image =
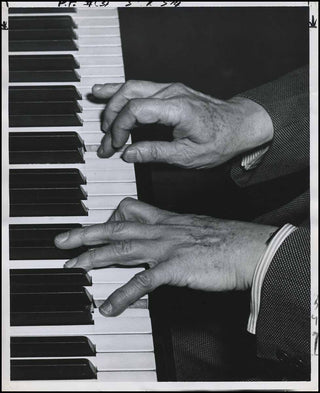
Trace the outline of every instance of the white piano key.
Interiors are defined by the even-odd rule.
[[[155,370],[155,361],[153,353],[145,352],[140,352],[134,353],[130,352],[128,353],[98,353],[94,356],[72,356],[72,359],[76,359],[80,358],[89,360],[92,364],[96,368],[98,372],[101,371],[149,371]],[[42,360],[47,359],[47,357],[32,357],[33,360]],[[69,357],[50,357],[50,359],[69,359]],[[29,358],[26,357],[24,358],[15,358],[16,360],[23,359],[25,360]]]
[[[150,318],[137,317],[137,318],[128,317],[128,318],[118,316],[116,317],[111,317],[97,318],[94,324],[90,325],[64,325],[42,326],[16,326],[10,327],[10,336],[40,336],[63,335],[69,336],[70,335],[107,334],[144,334],[152,332]]]
[[[124,283],[128,281],[136,274],[143,271],[145,269],[137,267],[133,268],[108,267],[107,268],[98,269],[90,271],[89,274],[92,279],[92,283]],[[68,260],[46,260],[42,259],[40,260],[10,260],[10,268],[13,269],[42,269],[63,268],[65,263]]]
[[[83,77],[88,76],[92,77],[97,75],[102,76],[120,76],[118,75],[124,76],[124,70],[122,64],[118,64],[120,65],[113,65],[95,66],[91,66],[83,67],[79,70],[79,74]]]
[[[97,381],[100,382],[152,382],[156,382],[157,380],[157,376],[155,371],[139,371],[123,372],[119,371],[121,372],[98,372],[97,375]]]
[[[135,177],[134,168],[132,164],[130,167],[129,165],[126,169],[120,170],[122,169],[111,171],[94,171],[92,170],[88,171],[87,170],[85,175],[88,183],[91,182],[95,183],[102,182],[133,182],[135,181]]]
[[[155,361],[154,354],[146,352],[146,353],[140,352],[142,353],[97,353],[95,357],[87,357],[96,367],[98,371],[123,371],[132,370],[134,371],[155,370]]]
[[[91,286],[86,286],[87,291],[92,295],[95,301],[101,300],[103,301],[109,297],[112,293],[123,285],[123,283],[95,283]],[[142,299],[147,299],[147,295],[146,295],[141,298]]]
[[[108,171],[115,170],[124,170],[134,165],[125,162],[121,159],[114,159],[110,158],[108,159],[104,159],[92,160],[83,164],[24,164],[11,164],[9,169],[50,169],[48,168],[57,169],[64,169],[73,168],[81,170],[85,176],[86,171],[95,170],[99,171],[102,170]]]
[[[124,197],[116,195],[117,196],[92,196],[88,197],[88,199],[83,201],[84,205],[89,209],[94,209],[105,208],[116,209],[119,204]]]
[[[102,66],[107,64],[112,65],[119,65],[123,64],[123,60],[121,55],[120,54],[108,55],[95,54],[94,56],[90,56],[80,55],[76,53],[77,54],[74,54],[75,59],[81,64],[81,66]]]
[[[87,94],[91,93],[92,86],[95,84],[114,83],[124,83],[124,76],[121,74],[117,76],[107,75],[109,76],[94,76],[90,77],[90,76],[81,78],[81,82],[72,82],[72,85],[78,88],[81,93]],[[70,86],[71,82],[59,82],[59,85],[55,82],[34,82],[31,84],[27,82],[12,82],[9,86],[57,86],[55,85],[64,86]]]
[[[89,26],[96,27],[104,27],[108,26],[111,27],[120,25],[116,14],[111,16],[105,16],[89,17],[91,18],[85,17],[79,17],[77,16],[73,17],[73,19],[77,25],[78,28],[85,27],[91,27]]]
[[[106,36],[106,37],[111,36],[120,36],[120,29],[118,24],[114,26],[94,27],[95,26],[86,27],[79,27],[75,30],[79,37],[83,37]]]
[[[105,335],[107,336],[99,335],[87,335],[87,337],[95,346],[96,352],[144,352],[153,351],[153,342],[151,334],[147,334],[143,335]]]
[[[105,196],[112,195],[125,196],[136,195],[137,193],[136,186],[135,182],[118,183],[120,182],[114,183],[110,182],[106,183],[100,183],[88,183],[87,185],[83,185],[84,190],[86,191],[88,195],[93,196]]]
[[[69,54],[77,56],[86,56],[90,55],[94,56],[109,55],[114,55],[121,56],[122,53],[121,46],[115,46],[111,45],[109,46],[99,47],[99,53],[96,52],[93,47],[87,47],[77,51],[73,50],[67,51],[41,51],[41,55],[50,55],[54,54],[57,55],[61,55]],[[13,51],[8,52],[9,55],[39,55],[39,51],[21,51],[17,52]],[[104,48],[103,50],[101,49]]]
[[[113,18],[117,17],[117,12],[116,8],[104,8],[100,7],[97,9],[91,8],[77,8],[76,13],[70,12],[66,7],[64,12],[41,13],[28,13],[27,17],[28,16],[72,16],[72,19],[75,21],[80,18],[87,18],[108,17]],[[26,13],[17,13],[11,16],[15,17],[18,16],[22,16],[26,17]],[[20,8],[20,1],[19,6]]]
[[[85,37],[79,36],[79,37],[76,42],[79,47],[79,48],[87,46],[95,46],[97,47],[111,45],[121,45],[121,42],[120,35],[115,35],[113,36],[103,36]]]
[[[108,267],[110,268],[97,269],[90,271],[90,275],[93,283],[101,283],[110,282],[121,283],[129,281],[133,276],[141,272],[146,269],[141,267],[127,268],[118,268]]]
[[[77,223],[91,225],[97,223],[101,223],[107,221],[113,213],[113,210],[109,209],[102,210],[98,209],[94,210],[88,212],[88,216],[57,216],[23,217],[9,217],[9,224],[41,224],[46,223],[50,224]]]

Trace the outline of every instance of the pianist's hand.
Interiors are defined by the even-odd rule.
[[[209,291],[245,290],[251,286],[256,265],[266,246],[266,241],[277,228],[251,223],[223,220],[202,216],[177,214],[162,210],[127,197],[121,203],[108,222],[79,229],[75,229],[56,237],[55,242],[59,248],[70,249],[84,245],[88,246],[103,245],[84,253],[78,257],[68,261],[64,267],[81,267],[88,271],[92,269],[106,267],[116,264],[127,266],[145,264],[149,265],[149,269],[138,274],[126,284],[112,294],[99,309],[103,315],[114,316],[120,314],[131,304],[147,293],[164,284]]]
[[[131,130],[138,124],[160,123],[174,128],[172,142],[139,142],[126,149],[123,155],[124,160],[128,162],[163,162],[187,168],[210,168],[227,161],[233,157],[270,141],[273,136],[273,127],[271,119],[266,111],[258,104],[246,98],[236,97],[226,101],[214,98],[196,91],[180,83],[162,84],[144,81],[129,81],[124,84],[115,84],[95,85],[92,90],[95,97],[109,100],[103,115],[102,129],[105,133],[97,154],[101,157],[109,157],[113,155],[116,149],[122,148],[127,141]]]

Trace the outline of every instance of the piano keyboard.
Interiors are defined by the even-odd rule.
[[[109,159],[99,159],[96,154],[102,135],[100,128],[100,117],[105,105],[91,97],[91,88],[95,84],[125,81],[117,9],[16,8],[9,10],[9,173],[10,211],[9,227],[10,253],[10,314],[11,380],[86,380],[108,382],[156,381],[156,376],[151,325],[146,296],[118,317],[104,318],[97,309],[108,296],[143,269],[107,268],[87,273],[81,269],[63,269],[64,261],[79,254],[84,250],[58,250],[53,243],[54,235],[77,226],[106,222],[123,197],[137,197],[133,165],[123,162],[120,151]]]

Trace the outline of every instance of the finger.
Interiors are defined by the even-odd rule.
[[[103,115],[102,130],[106,132],[109,128],[119,113],[123,108],[131,99],[138,98],[144,98],[149,97],[153,95],[160,90],[166,88],[170,84],[163,84],[151,82],[143,81],[128,81],[119,88],[111,98],[106,107],[105,111]],[[107,93],[109,97],[110,91],[113,91],[113,87],[110,89],[106,86]],[[103,94],[104,87],[99,92]]]
[[[70,249],[85,246],[104,244],[108,241],[118,241],[130,239],[153,239],[158,238],[161,234],[161,227],[139,223],[119,221],[114,222],[110,222],[74,229],[69,232],[63,233],[55,237],[55,245],[62,249]]]
[[[162,259],[162,255],[164,252],[164,247],[159,241],[145,240],[125,240],[114,243],[101,247],[90,249],[79,256],[66,262],[64,266],[66,268],[82,268],[87,271],[98,268],[106,267],[117,264],[118,265],[133,266],[150,263],[151,264],[155,264]]]
[[[194,153],[190,145],[190,141],[187,143],[186,141],[176,140],[178,141],[166,142],[141,142],[133,144],[126,149],[122,155],[122,157],[126,162],[131,163],[157,162],[177,165],[183,167],[187,167],[192,164],[191,158],[193,157]]]
[[[128,306],[147,294],[151,292],[158,287],[167,283],[168,281],[168,271],[162,267],[164,265],[159,265],[136,275],[126,284],[114,292],[99,308],[100,313],[105,316],[115,316],[121,314]]]
[[[111,97],[122,87],[123,83],[109,83],[105,84],[95,84],[92,88],[92,94],[97,98],[103,99],[107,99]]]
[[[111,130],[112,136],[112,144],[114,148],[121,148],[127,141],[131,130],[137,123],[144,124],[160,123],[164,125],[175,127],[180,121],[181,115],[180,107],[175,100],[163,100],[151,98],[147,98],[145,99],[134,99],[128,102],[119,114],[114,122]]]
[[[160,209],[138,200],[131,198],[127,197],[121,201],[117,208],[113,213],[109,220],[109,221],[131,221],[149,224],[156,224],[164,221],[165,218],[173,216],[177,216],[177,214]]]
[[[112,147],[112,137],[110,132],[107,132],[102,139],[100,143],[100,146],[97,152],[97,155],[101,158],[108,158],[112,156],[116,151],[117,150]]]

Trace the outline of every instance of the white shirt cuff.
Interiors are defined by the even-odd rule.
[[[251,297],[250,314],[247,327],[248,332],[254,334],[256,333],[256,326],[260,307],[261,293],[263,282],[268,269],[273,258],[279,248],[285,239],[297,228],[290,224],[286,224],[271,238],[266,251],[261,257],[255,270],[251,292]]]
[[[248,154],[247,154],[242,158],[241,163],[241,167],[246,170],[250,170],[255,168],[258,166],[266,152],[268,151],[269,147],[270,146],[266,146]]]

